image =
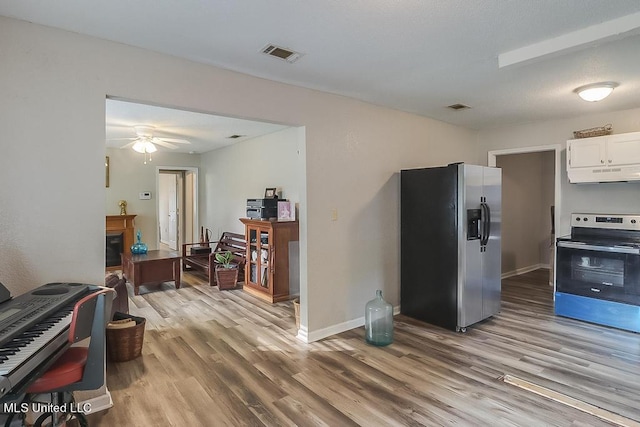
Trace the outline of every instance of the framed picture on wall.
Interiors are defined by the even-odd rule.
[[[275,198],[276,196],[276,188],[266,188],[264,197],[265,199],[270,198]]]

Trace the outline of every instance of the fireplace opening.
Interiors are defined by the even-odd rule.
[[[106,267],[112,267],[121,265],[121,253],[123,252],[124,242],[124,233],[108,233],[106,236]]]

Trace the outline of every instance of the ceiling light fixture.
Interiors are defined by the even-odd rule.
[[[574,90],[583,100],[590,102],[594,102],[599,101],[605,98],[611,94],[615,87],[619,86],[619,84],[614,82],[602,82],[598,83],[595,83],[579,87]]]
[[[149,162],[152,160],[150,154],[157,151],[156,146],[152,142],[150,138],[146,136],[138,137],[138,140],[133,144],[132,149],[137,152],[145,154],[144,164],[147,164],[147,158]]]
[[[134,144],[132,148],[136,151],[140,153],[152,153],[156,151],[157,151],[157,149],[153,143],[149,140],[147,139],[142,139],[140,140],[139,140]]]

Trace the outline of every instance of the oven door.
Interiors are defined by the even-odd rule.
[[[640,305],[640,249],[633,247],[601,245],[574,241],[557,241],[557,256],[556,291],[564,293],[636,305]]]

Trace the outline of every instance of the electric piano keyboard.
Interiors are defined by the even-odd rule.
[[[68,345],[68,331],[75,302],[90,292],[90,285],[75,283],[49,283],[17,297],[0,304],[0,398],[25,386],[43,372]]]

